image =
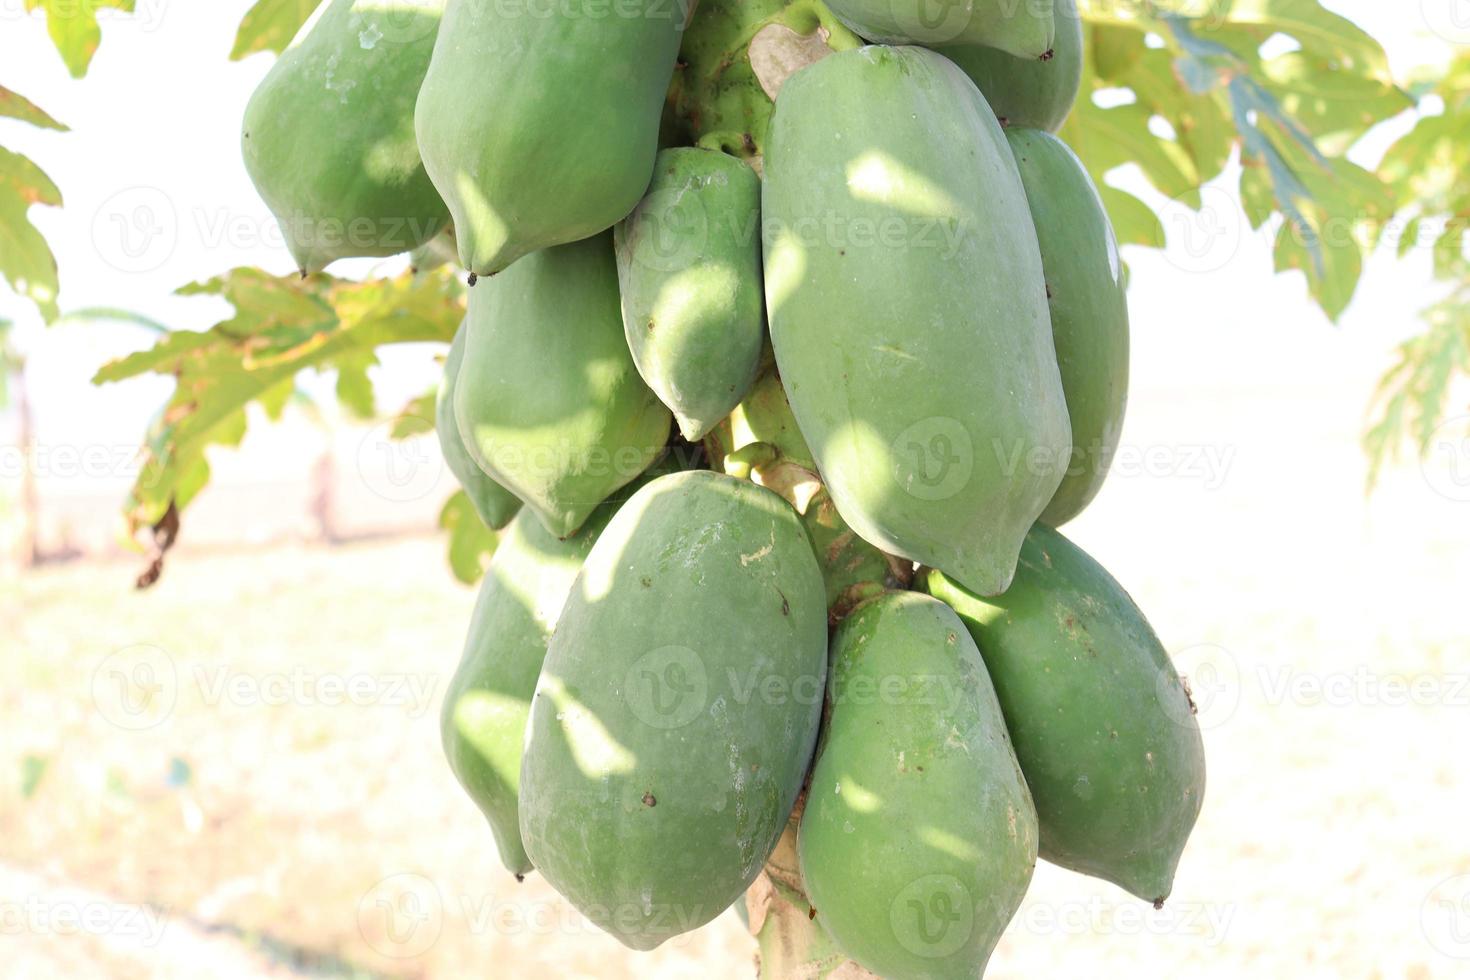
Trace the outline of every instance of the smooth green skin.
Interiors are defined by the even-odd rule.
[[[826,669],[827,627],[822,576],[798,516],[784,500],[752,483],[704,470],[656,478],[614,516],[585,563],[552,640],[533,702],[521,778],[521,833],[529,856],[548,881],[579,910],[630,948],[648,950],[723,913],[755,879],[785,827],[815,746]]]
[[[779,96],[767,149],[763,201],[767,306],[774,349],[792,407],[840,514],[860,536],[884,551],[944,569],[981,593],[996,594],[1008,586],[1023,536],[1055,493],[1070,456],[1070,427],[1052,339],[1040,253],[1019,175],[1001,129],[973,83],[943,57],[925,49],[870,47],[829,56],[792,76]]]
[[[469,455],[484,471],[531,506],[547,529],[561,538],[573,534],[604,499],[639,475],[661,454],[669,433],[670,415],[638,375],[623,335],[611,232],[535,253],[504,273],[471,289],[466,320],[466,348],[454,400],[456,417]]]
[[[967,3],[926,0],[827,0],[828,5],[839,19],[857,34],[870,42],[888,44],[916,44],[931,47],[954,45],[980,45],[1001,50],[1022,58],[1039,58],[1052,48],[1054,36],[1053,9],[1051,4],[1028,0],[973,0]]]
[[[575,537],[562,541],[548,533],[528,510],[508,526],[486,571],[468,633],[462,659],[446,693],[441,718],[441,735],[445,754],[456,777],[489,822],[504,866],[511,873],[522,877],[534,868],[521,842],[517,804],[524,735],[531,702],[552,633],[583,562],[602,528],[617,509],[610,501]]]
[[[1122,436],[1129,384],[1130,331],[1125,278],[1116,237],[1098,191],[1083,164],[1063,141],[1043,131],[1010,129],[1006,134],[1019,168],[1040,244],[1050,306],[1053,337],[1072,430],[1073,453],[1065,478],[1040,520],[1057,527],[1079,515],[1100,492]]]
[[[819,922],[850,957],[881,976],[909,978],[978,978],[1028,888],[1037,858],[1037,817],[981,657],[960,620],[945,604],[918,593],[896,591],[861,605],[839,628],[833,639],[826,726],[812,775],[798,840],[802,873]]]
[[[280,222],[290,250],[303,274],[319,271],[339,258],[388,256],[416,249],[444,229],[449,212],[424,171],[414,134],[413,107],[433,51],[443,0],[334,0],[321,7],[271,69],[248,103],[241,134],[245,166],[263,199]]]
[[[623,322],[629,349],[643,379],[673,413],[686,440],[697,443],[748,394],[757,374],[765,332],[759,217],[760,180],[748,165],[719,151],[685,147],[660,151],[648,194],[630,216],[614,228]]]
[[[448,0],[437,46],[419,97],[415,117],[419,145],[429,174],[453,213],[462,265],[479,276],[496,274],[530,252],[596,235],[626,216],[640,200],[652,174],[664,98],[672,73],[685,18],[681,0],[636,0],[637,16],[629,15],[629,4],[611,5],[605,0],[560,0],[555,4]]]
[[[1005,595],[987,600],[975,596],[936,571],[923,573],[927,591],[954,607],[979,645],[992,678],[1041,821],[1041,855],[1056,864],[1114,882],[1140,898],[1160,904],[1171,892],[1174,873],[1202,804],[1206,777],[1203,746],[1190,699],[1156,634],[1127,593],[1103,568],[1058,532],[1039,524],[1026,541],[1015,583]]]
[[[497,530],[505,527],[522,508],[522,502],[515,494],[495,482],[471,457],[462,438],[454,412],[454,394],[462,362],[467,331],[462,324],[456,333],[446,359],[444,379],[436,398],[436,429],[446,465],[465,491],[476,511],[487,527]]]
[[[1079,94],[1083,67],[1083,27],[1074,0],[1056,0],[1055,16],[1056,30],[1050,57],[1023,58],[992,48],[968,46],[938,48],[969,76],[981,90],[1003,126],[1044,130],[1053,133],[1059,131],[1073,107]]]

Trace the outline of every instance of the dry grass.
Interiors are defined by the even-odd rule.
[[[130,566],[101,564],[42,569],[0,592],[0,888],[9,976],[334,975],[632,977],[749,977],[752,947],[732,916],[653,954],[635,956],[579,920],[536,877],[520,886],[498,868],[486,827],[450,777],[437,747],[437,700],[455,663],[473,595],[448,581],[439,541],[425,537],[328,551],[299,548],[232,556],[178,557],[159,589],[142,596],[129,592]],[[1104,885],[1047,867],[992,963],[991,977],[1170,975],[1438,978],[1470,973],[1470,942],[1455,946],[1443,900],[1470,896],[1431,892],[1440,881],[1470,871],[1464,828],[1470,789],[1460,764],[1470,716],[1464,600],[1470,505],[1448,501],[1412,470],[1396,474],[1384,494],[1365,503],[1349,413],[1308,411],[1318,392],[1296,391],[1302,411],[1257,416],[1178,409],[1130,424],[1137,445],[1184,445],[1179,433],[1210,431],[1216,445],[1242,447],[1218,488],[1181,478],[1119,478],[1073,533],[1130,587],[1201,692],[1211,772],[1206,808],[1168,909],[1157,914]],[[111,671],[152,663],[160,690],[142,731],[109,694]],[[379,903],[417,888],[422,929],[395,946]],[[310,681],[338,678],[369,684],[371,704],[336,704]],[[127,903],[145,903],[166,917],[162,941],[139,936]],[[100,916],[82,934],[42,918],[72,911]],[[1421,681],[1421,704],[1392,704],[1395,679]],[[30,798],[20,793],[28,755],[47,764]],[[1315,417],[1347,418],[1334,428],[1313,426]]]

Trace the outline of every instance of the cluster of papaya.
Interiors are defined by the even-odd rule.
[[[1144,616],[1112,576],[1057,531],[1098,494],[1120,435],[1127,392],[1128,318],[1118,244],[1087,170],[1055,135],[1077,97],[1085,35],[1074,6],[976,0],[931,13],[920,0],[702,0],[697,10],[663,0],[565,0],[552,6],[457,0],[326,0],[261,86],[245,115],[244,157],[305,275],[344,257],[446,251],[469,273],[468,311],[446,362],[436,420],[446,459],[487,525],[501,531],[441,719],[451,769],[487,817],[504,866],[519,877],[537,870],[582,912],[630,947],[648,950],[737,904],[760,939],[768,975],[826,975],[835,966],[903,978],[980,976],[1042,857],[1162,903],[1203,801],[1204,754],[1188,693]]]

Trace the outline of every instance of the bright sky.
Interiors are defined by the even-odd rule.
[[[35,159],[64,191],[66,208],[31,211],[60,259],[63,309],[106,306],[135,310],[181,328],[205,328],[222,317],[226,308],[211,301],[170,297],[172,288],[241,265],[259,265],[284,275],[293,265],[275,238],[275,224],[246,177],[238,149],[239,121],[249,95],[272,61],[263,54],[238,64],[226,60],[236,27],[251,0],[213,0],[203,3],[138,0],[135,17],[107,17],[103,42],[87,79],[73,82],[48,42],[40,15],[26,16],[14,2],[0,7],[0,84],[24,93],[73,129],[70,134],[48,133],[0,120],[0,142]],[[1432,293],[1425,255],[1398,264],[1385,257],[1371,264],[1358,300],[1340,328],[1332,328],[1307,298],[1301,276],[1272,277],[1268,243],[1231,217],[1215,246],[1199,257],[1180,247],[1163,254],[1131,250],[1136,378],[1171,378],[1190,388],[1246,384],[1345,359],[1383,365],[1391,342],[1416,329],[1414,315]],[[114,324],[80,324],[43,331],[33,311],[0,286],[0,315],[21,323],[19,342],[31,352],[31,381],[42,443],[133,445],[170,386],[161,379],[96,389],[85,382],[103,361],[149,345],[148,333]],[[1470,27],[1454,29],[1456,0],[1420,0],[1406,5],[1357,0],[1328,3],[1385,41],[1397,74],[1449,57],[1451,41],[1470,42]],[[390,412],[433,380],[432,350],[398,353],[379,374],[380,408]],[[1233,197],[1234,180],[1226,178],[1218,193]]]

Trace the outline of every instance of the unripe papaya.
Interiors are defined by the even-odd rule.
[[[414,134],[413,109],[436,39],[444,0],[331,0],[318,9],[253,94],[243,118],[242,147],[246,167],[256,187],[281,224],[289,248],[304,276],[348,256],[383,257],[413,250],[433,238],[446,224],[449,212],[425,172]]]
[[[1080,88],[1083,64],[1083,26],[1074,0],[1055,0],[1055,36],[1052,49],[1041,58],[1020,58],[996,48],[969,46],[943,46],[938,49],[954,61],[978,86],[1003,126],[1039,129],[1054,133],[1060,129],[1075,104]]]
[[[755,484],[703,470],[660,477],[639,490],[611,521],[590,554],[561,615],[533,700],[521,777],[520,832],[531,860],[552,885],[584,914],[633,949],[650,949],[721,914],[754,880],[786,825],[815,745],[825,676],[827,631],[822,576],[799,518],[785,501]]]
[[[466,347],[455,396],[455,412],[469,455],[484,471],[531,506],[551,533],[563,537],[575,532],[602,501],[644,471],[662,452],[670,427],[670,415],[639,377],[623,334],[611,232],[538,252],[470,292],[466,322]]]
[[[995,946],[1030,884],[1037,856],[1037,817],[983,662],[963,624],[945,604],[914,592],[895,592],[863,604],[844,621],[833,637],[827,720],[808,792],[798,840],[803,879],[820,923],[848,956],[884,978],[974,978],[981,975]]]
[[[1206,781],[1203,746],[1190,698],[1153,629],[1127,593],[1102,567],[1058,532],[1039,524],[1027,538],[1014,585],[1003,595],[983,600],[938,572],[925,572],[926,589],[955,608],[978,644],[992,678],[1040,817],[1040,855],[1059,865],[1114,882],[1138,897],[1160,904],[1170,893],[1176,866],[1201,808]]]
[[[464,490],[481,519],[488,527],[498,530],[506,526],[523,506],[521,500],[486,474],[470,456],[461,435],[454,410],[454,393],[463,358],[466,330],[462,324],[455,334],[446,360],[444,378],[436,397],[436,429],[445,462]]]
[[[429,173],[453,214],[463,266],[481,276],[497,273],[522,256],[547,247],[584,239],[609,228],[636,207],[652,176],[662,109],[687,14],[687,0],[639,0],[612,6],[605,0],[566,0],[552,4],[450,0],[415,114],[419,146]]]
[[[946,45],[981,45],[1002,50],[1022,58],[1039,58],[1052,48],[1054,35],[1052,5],[1031,0],[970,0],[966,2],[933,4],[930,0],[827,0],[828,5],[840,20],[861,37],[871,42],[890,44],[916,44],[931,47]]]
[[[673,412],[685,439],[699,441],[743,399],[756,378],[766,330],[761,279],[760,180],[746,163],[718,151],[686,147],[660,151],[649,192],[630,216],[614,228],[623,320],[627,341],[643,380]]]
[[[1052,339],[1039,246],[1016,166],[999,125],[974,84],[943,56],[921,48],[873,46],[829,56],[792,76],[779,97],[768,140],[763,197],[767,306],[774,349],[790,402],[839,512],[859,535],[882,550],[944,569],[979,592],[1000,593],[1009,582],[1022,539],[1060,484],[1070,451],[1070,428]]]
[[[1116,237],[1097,189],[1081,161],[1060,139],[1039,130],[1009,129],[1006,134],[1019,168],[1038,236],[1046,278],[1053,337],[1071,425],[1073,450],[1068,472],[1040,520],[1056,527],[1080,514],[1101,490],[1122,435],[1129,381],[1129,318],[1125,280]]]
[[[504,867],[522,877],[533,868],[520,839],[517,801],[524,736],[531,700],[553,630],[580,568],[600,531],[617,508],[611,500],[576,535],[561,541],[544,529],[531,511],[523,511],[507,528],[486,571],[467,636],[462,659],[444,698],[440,730],[448,763],[463,787],[489,821]]]

